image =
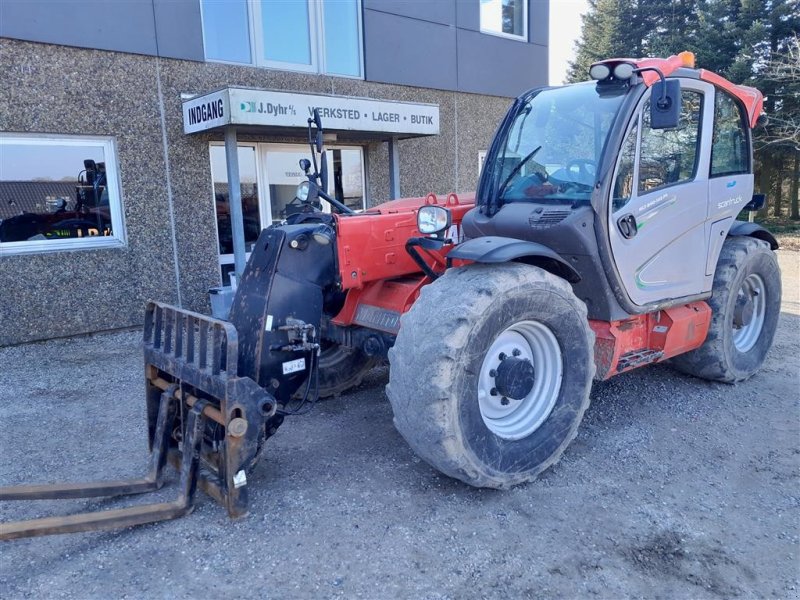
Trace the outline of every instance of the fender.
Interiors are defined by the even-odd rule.
[[[581,278],[578,272],[559,255],[547,246],[539,243],[498,236],[485,236],[466,241],[452,249],[448,254],[448,259],[457,259],[468,260],[480,263],[499,263],[515,261],[537,266],[572,283],[577,283]]]
[[[778,249],[779,245],[775,237],[770,232],[760,225],[756,223],[739,221],[735,221],[728,233],[728,237],[739,236],[748,236],[768,242],[773,250]]]

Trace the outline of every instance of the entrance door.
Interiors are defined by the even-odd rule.
[[[655,130],[650,128],[649,97],[643,99],[638,115],[630,127],[618,159],[608,217],[610,240],[616,266],[628,295],[638,305],[701,293],[705,282],[707,196],[711,131],[711,127],[700,123],[712,124],[714,88],[707,83],[682,80],[682,108],[679,126],[675,129]]]
[[[307,178],[298,165],[301,158],[310,158],[309,146],[301,144],[239,143],[238,150],[241,187],[245,232],[245,247],[248,255],[261,230],[275,222],[282,221],[301,207],[292,204],[297,185]],[[365,209],[365,173],[362,147],[327,147],[326,158],[328,162],[328,193],[354,210]],[[229,285],[229,274],[233,269],[233,249],[230,219],[228,185],[224,145],[214,141],[210,146],[211,168],[218,230],[219,256],[223,285]],[[329,210],[327,204],[323,202],[323,210]]]

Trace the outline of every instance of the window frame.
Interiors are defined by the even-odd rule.
[[[118,158],[115,138],[110,136],[14,133],[8,132],[0,132],[0,149],[11,143],[45,146],[47,145],[103,147],[112,231],[112,236],[90,236],[77,238],[8,242],[0,242],[0,256],[36,254],[108,248],[121,248],[127,246],[127,236],[125,228],[124,205],[119,177]]]
[[[682,94],[687,92],[696,93],[700,96],[700,106],[699,111],[700,115],[697,128],[697,138],[694,162],[691,177],[642,191],[640,187],[640,175],[642,143],[645,129],[650,129],[645,124],[644,116],[652,95],[652,88],[650,88],[647,95],[641,99],[641,106],[636,113],[640,116],[640,126],[637,140],[636,161],[635,172],[636,176],[634,189],[635,189],[637,199],[654,192],[661,191],[679,185],[683,185],[696,181],[700,173],[701,153],[704,132],[706,104],[708,100],[707,93],[700,89],[686,88],[682,89]]]
[[[328,73],[326,62],[326,43],[324,21],[324,0],[307,0],[309,19],[309,36],[311,59],[311,65],[279,61],[271,61],[264,58],[263,33],[259,25],[262,13],[261,0],[247,0],[248,26],[251,59],[249,63],[209,58],[206,54],[206,34],[202,0],[200,3],[201,11],[201,25],[203,40],[204,58],[206,62],[305,73],[312,73],[359,80],[365,80],[363,14],[362,0],[355,0],[357,5],[356,11],[357,21],[359,75]]]
[[[493,30],[485,29],[480,17],[480,0],[478,0],[479,15],[479,29],[480,33],[527,43],[529,42],[529,25],[528,21],[529,17],[529,0],[522,0],[523,12],[523,34],[521,35],[511,34],[503,32],[498,32]],[[501,4],[502,6],[502,0],[500,0]]]

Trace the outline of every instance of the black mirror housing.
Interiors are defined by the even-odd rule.
[[[303,172],[307,174],[311,167],[311,162],[308,158],[304,158],[299,160],[299,165]]]
[[[650,125],[652,129],[667,129],[676,128],[679,123],[682,103],[680,82],[676,79],[660,81],[655,82],[652,86],[650,105]]]
[[[745,205],[742,209],[744,211],[756,211],[762,209],[766,202],[766,194],[753,194],[751,201]]]

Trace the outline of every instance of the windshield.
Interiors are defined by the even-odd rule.
[[[497,146],[497,154],[492,159],[492,194],[497,206],[509,202],[529,201],[561,203],[589,202],[595,179],[597,166],[609,131],[624,97],[623,90],[612,94],[605,93],[601,97],[594,82],[543,90],[516,106],[517,113],[512,122],[505,140]]]

